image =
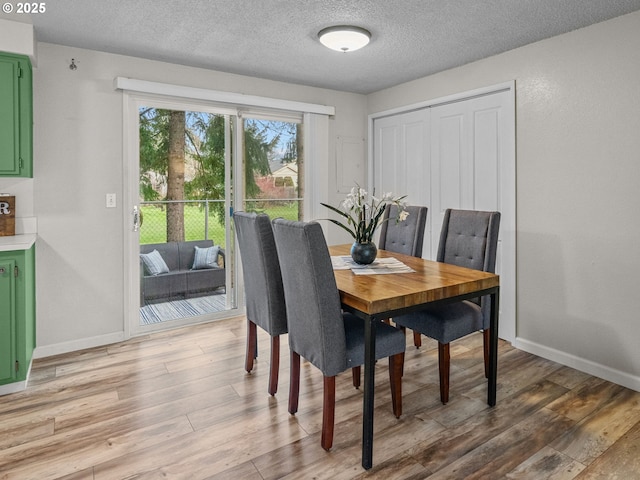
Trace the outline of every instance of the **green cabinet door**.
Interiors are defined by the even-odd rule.
[[[0,252],[0,386],[26,380],[35,347],[35,245],[26,250]]]
[[[5,258],[0,258],[0,384],[10,383],[16,381],[16,372],[15,363],[17,359],[16,354],[15,295],[15,280],[13,274],[15,267],[15,261]]]
[[[25,177],[32,177],[32,70],[28,57],[4,53],[0,53],[0,176]]]

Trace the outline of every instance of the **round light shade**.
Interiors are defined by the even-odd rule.
[[[342,52],[349,52],[357,50],[365,46],[369,43],[371,35],[370,32],[363,28],[352,26],[333,26],[321,30],[318,34],[318,38],[322,44],[331,49]]]

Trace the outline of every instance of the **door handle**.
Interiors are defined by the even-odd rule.
[[[139,230],[140,224],[140,213],[138,207],[139,206],[134,206],[133,209],[132,213],[133,217],[133,231],[136,232]]]

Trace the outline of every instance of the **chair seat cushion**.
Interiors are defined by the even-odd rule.
[[[483,329],[483,316],[480,306],[470,301],[463,301],[458,303],[431,306],[413,313],[399,316],[392,318],[396,324],[409,328],[445,344],[479,330]]]
[[[346,338],[346,348],[347,368],[359,366],[364,364],[364,351],[365,347],[364,332],[365,320],[360,319],[350,314],[343,314]],[[400,353],[405,351],[406,341],[404,332],[392,326],[379,321],[376,325],[376,345],[375,358],[379,359]]]

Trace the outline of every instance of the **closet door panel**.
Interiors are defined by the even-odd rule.
[[[400,143],[401,126],[389,121],[391,119],[382,119],[377,122],[375,149],[375,176],[377,180],[374,186],[376,190],[385,191],[397,191],[400,182],[399,177],[404,177],[404,172],[406,169],[406,162],[401,156],[401,152],[399,147]]]
[[[431,187],[432,191],[430,211],[431,217],[431,241],[433,246],[430,258],[435,260],[445,209],[450,208],[465,208],[467,193],[466,166],[468,162],[467,131],[467,122],[464,112],[460,112],[459,105],[455,104],[432,108],[431,119],[431,166],[432,172]]]
[[[404,182],[406,187],[404,191],[394,191],[394,194],[406,194],[408,201],[412,204],[428,205],[428,195],[430,182],[430,178],[428,142],[428,130],[426,125],[427,119],[422,118],[417,121],[407,124],[404,128],[404,137],[402,141],[402,147],[406,161],[405,178]]]
[[[394,194],[406,194],[408,202],[413,205],[430,206],[431,202],[431,179],[430,156],[430,109],[424,109],[406,114],[402,144],[402,154],[406,160],[405,181],[404,180],[405,190],[393,190]],[[422,255],[425,258],[430,258],[432,248],[431,231],[428,211]]]
[[[406,199],[410,204],[430,206],[430,185],[429,112],[429,108],[374,120],[375,139],[374,144],[374,185],[376,194],[380,196],[387,192],[391,192],[395,195],[407,195]],[[430,233],[427,225],[423,247],[423,253],[428,259],[431,249]]]
[[[500,337],[512,341],[515,337],[515,117],[512,88],[431,106],[374,120],[374,184],[378,192],[406,193],[410,203],[425,205],[429,208],[423,254],[424,258],[436,259],[444,211],[448,208],[498,211],[502,213],[496,268],[502,279]]]
[[[473,205],[476,210],[499,210],[500,202],[499,188],[500,174],[499,168],[500,164],[500,139],[499,110],[495,108],[478,110],[473,112],[473,120],[474,129],[473,142],[474,160],[473,164],[474,172],[474,196]]]

